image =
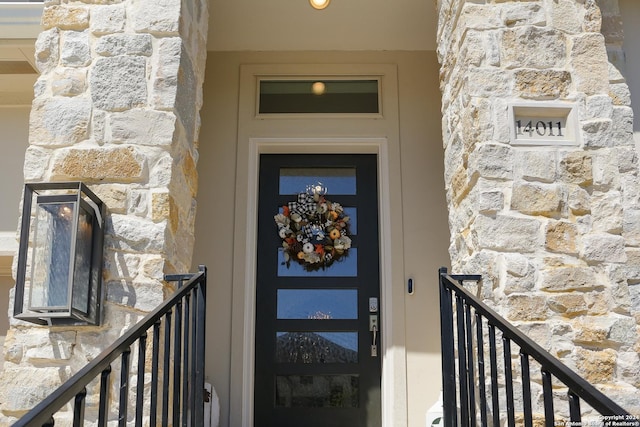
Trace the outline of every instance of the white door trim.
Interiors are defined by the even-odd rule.
[[[386,138],[341,138],[337,139],[317,138],[289,139],[273,138],[250,138],[249,143],[249,161],[247,165],[248,178],[246,220],[247,227],[246,242],[244,301],[244,348],[242,360],[243,368],[243,388],[242,427],[253,427],[253,399],[255,325],[255,291],[257,256],[257,215],[259,156],[263,153],[337,153],[341,152],[362,153],[374,153],[378,155],[380,218],[380,242],[390,242],[392,237],[391,224],[390,177],[388,165],[388,144]],[[382,318],[382,376],[382,410],[383,426],[396,426],[393,412],[397,409],[394,404],[404,392],[395,389],[397,377],[405,378],[405,373],[399,371],[395,358],[401,358],[401,367],[404,363],[404,351],[399,351],[390,344],[394,342],[392,322],[393,317],[392,272],[391,263],[381,262],[381,281],[382,309],[385,314]],[[380,260],[388,260],[392,258],[391,245],[382,244],[380,248]]]
[[[259,156],[263,153],[374,153],[378,155],[379,203],[380,209],[381,308],[383,312],[381,328],[382,386],[382,427],[407,427],[407,392],[405,340],[403,238],[402,202],[397,94],[397,69],[390,64],[333,64],[311,65],[260,64],[241,66],[238,132],[236,160],[235,210],[238,214],[234,226],[230,398],[230,426],[253,427],[254,386],[255,304]],[[257,75],[312,75],[317,73],[328,75],[378,75],[382,77],[383,117],[377,119],[303,118],[288,120],[260,120],[255,113],[255,99]]]

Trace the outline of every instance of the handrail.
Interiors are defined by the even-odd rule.
[[[17,421],[12,427],[30,427],[53,426],[53,416],[66,404],[75,399],[74,418],[74,426],[82,422],[76,418],[84,416],[84,405],[87,385],[99,376],[102,376],[100,397],[98,425],[106,425],[108,399],[106,395],[108,377],[111,372],[111,365],[118,357],[122,358],[122,373],[119,418],[119,425],[126,425],[126,397],[121,396],[124,387],[128,393],[128,363],[131,346],[139,340],[139,368],[144,368],[145,363],[144,359],[147,331],[153,327],[154,339],[154,366],[158,370],[156,361],[158,352],[157,344],[161,322],[165,322],[165,338],[172,327],[170,321],[174,308],[179,309],[186,299],[186,308],[193,306],[194,310],[191,317],[187,309],[184,314],[185,324],[185,339],[187,339],[188,323],[193,325],[191,332],[191,344],[197,348],[189,361],[185,357],[185,366],[191,362],[193,379],[190,383],[192,391],[191,408],[194,421],[191,425],[202,425],[204,416],[204,321],[206,297],[206,267],[200,265],[199,272],[191,275],[181,275],[177,277],[165,276],[166,281],[179,281],[179,287],[171,296],[118,339],[93,360],[86,365],[55,391]],[[165,342],[164,356],[167,361],[164,374],[168,376],[169,343]],[[139,391],[144,388],[144,371],[138,371]],[[174,358],[180,359],[178,346],[174,346]],[[152,372],[157,387],[157,372]],[[141,402],[142,392],[135,397]],[[174,329],[174,337],[179,335],[178,329]],[[174,366],[173,371],[185,368]],[[191,278],[182,285],[187,276]],[[176,323],[181,316],[176,316]],[[152,402],[154,397],[152,388]]]
[[[495,345],[495,327],[502,333],[504,358],[504,391],[507,405],[508,425],[514,425],[513,391],[510,346],[513,341],[520,349],[523,392],[523,410],[526,426],[532,425],[529,356],[541,365],[546,426],[554,426],[551,387],[551,377],[556,378],[568,388],[571,422],[581,422],[579,404],[580,398],[603,416],[622,417],[615,419],[631,421],[633,426],[640,426],[640,421],[566,366],[468,291],[462,284],[466,281],[481,281],[480,275],[448,275],[446,269],[441,268],[439,272],[441,316],[443,380],[444,413],[445,427],[457,426],[456,401],[460,397],[460,417],[462,426],[476,425],[475,390],[480,393],[480,414],[482,425],[486,425],[487,419],[484,349],[484,318],[488,326],[491,378],[491,400],[495,425],[499,411],[497,375],[497,357]],[[470,325],[475,322],[475,334]],[[457,343],[454,335],[454,326],[457,332]],[[459,384],[459,390],[456,389],[456,380]],[[458,368],[456,373],[456,358],[458,363]]]

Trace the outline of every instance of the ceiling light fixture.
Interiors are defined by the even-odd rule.
[[[331,0],[309,0],[310,5],[315,9],[320,10],[324,9],[329,5],[330,1]]]

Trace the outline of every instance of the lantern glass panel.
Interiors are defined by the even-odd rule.
[[[91,274],[92,252],[93,217],[89,212],[82,208],[79,211],[76,241],[74,271],[72,306],[75,309],[86,315],[89,313],[89,304],[91,296]]]
[[[34,310],[67,310],[69,305],[69,283],[70,275],[74,212],[76,208],[76,203],[67,202],[65,203],[50,203],[38,204],[36,210],[34,228],[30,301],[30,308]]]

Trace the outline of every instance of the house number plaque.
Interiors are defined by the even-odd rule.
[[[511,144],[516,145],[577,145],[575,126],[575,121],[573,115],[573,104],[560,105],[552,103],[529,103],[511,105],[509,110],[511,131]]]

